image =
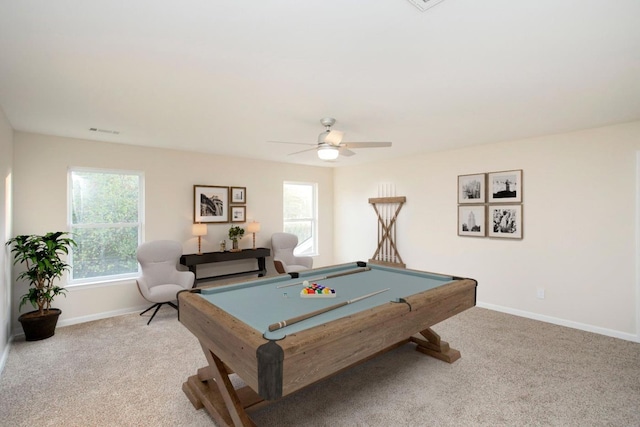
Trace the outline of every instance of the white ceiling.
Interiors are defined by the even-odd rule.
[[[525,2],[512,0],[446,0],[423,12],[406,0],[328,0],[317,2],[286,0],[250,1],[191,0],[0,0],[0,104],[14,129],[54,135],[324,166],[340,166],[426,152],[582,129],[640,119],[640,0],[542,0]],[[305,147],[265,142],[271,140],[315,143],[322,128],[321,117],[334,116],[347,141],[394,141],[391,148],[359,149],[357,155],[331,164],[319,161],[313,152],[292,156],[287,154]],[[91,127],[121,132],[117,135],[88,131]]]

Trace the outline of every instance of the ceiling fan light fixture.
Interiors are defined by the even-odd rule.
[[[327,145],[322,145],[324,146],[319,146],[317,151],[318,157],[319,159],[327,161],[328,160],[333,160],[337,159],[339,155],[339,151],[337,147],[335,147]]]

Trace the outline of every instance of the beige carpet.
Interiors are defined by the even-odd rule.
[[[433,328],[462,353],[462,359],[451,365],[420,354],[409,344],[282,400],[252,415],[259,426],[636,426],[640,426],[640,344],[561,327],[478,308],[473,308]],[[176,319],[176,312],[168,307],[160,311],[150,326],[146,326],[147,318],[132,314],[58,329],[54,337],[40,342],[25,342],[19,338],[13,343],[0,383],[0,426],[214,426],[205,410],[196,411],[181,390],[182,383],[206,362],[197,340]]]

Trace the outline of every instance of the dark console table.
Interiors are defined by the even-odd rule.
[[[270,249],[266,248],[257,248],[255,249],[245,249],[235,252],[230,251],[220,252],[210,252],[199,254],[190,254],[182,255],[180,259],[180,264],[187,266],[195,275],[196,279],[194,283],[194,287],[200,282],[204,281],[258,273],[259,278],[267,274],[265,257],[270,256]],[[196,267],[201,264],[205,264],[221,262],[225,262],[253,258],[257,259],[258,265],[258,270],[253,270],[207,277],[198,278]]]

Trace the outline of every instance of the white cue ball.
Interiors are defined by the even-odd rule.
[[[302,284],[303,284],[304,287],[308,287],[309,286],[309,282],[308,280],[304,280]]]

